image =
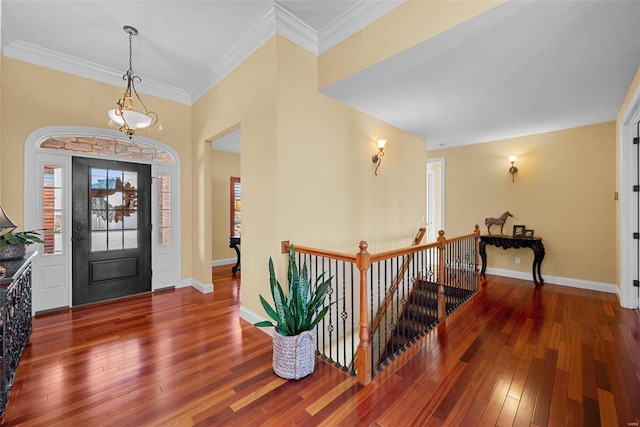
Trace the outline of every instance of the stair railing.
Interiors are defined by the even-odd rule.
[[[377,316],[375,316],[372,328],[372,334],[375,334],[379,327],[379,320],[386,312],[393,300],[393,296],[397,290],[403,276],[408,269],[413,259],[414,254],[407,254],[404,261],[401,269],[396,276],[390,290],[386,295],[385,302],[380,308]],[[415,246],[419,245],[426,232],[426,228],[420,228],[411,246]]]
[[[389,334],[397,328],[402,314],[416,283],[427,283],[427,287],[437,285],[437,317],[434,310],[433,316],[439,322],[443,322],[447,314],[477,290],[479,255],[479,226],[472,234],[446,239],[441,230],[437,242],[373,254],[368,253],[368,242],[360,241],[358,253],[354,255],[295,245],[298,265],[306,263],[309,269],[309,277],[315,277],[323,272],[334,277],[326,302],[331,308],[317,328],[317,352],[323,359],[355,377],[359,383],[367,385],[383,366],[379,358],[388,342],[379,337],[375,340],[373,331]],[[289,253],[290,242],[282,242],[282,253]],[[400,290],[401,296],[387,298],[388,293],[397,294]],[[394,350],[395,354],[406,349],[406,345]],[[388,323],[382,323],[384,317],[392,320]],[[456,284],[464,282],[461,287]]]

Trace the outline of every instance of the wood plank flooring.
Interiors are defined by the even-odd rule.
[[[362,426],[464,425],[469,426],[637,426],[640,421],[640,321],[636,311],[621,309],[615,295],[550,285],[535,289],[532,282],[488,276],[479,293],[375,378],[367,388],[325,363],[319,362],[313,375],[298,381],[284,381],[271,372],[271,338],[238,317],[240,278],[232,278],[228,266],[213,269],[215,293],[205,295],[188,287],[36,316],[30,341],[21,361],[2,424],[38,426],[221,426],[283,425]]]

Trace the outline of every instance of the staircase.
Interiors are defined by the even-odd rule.
[[[422,279],[415,279],[413,290],[409,296],[397,324],[393,327],[393,331],[381,358],[382,363],[387,364],[408,347],[415,343],[417,339],[435,326],[438,322],[438,284]],[[445,286],[446,313],[449,313],[473,295],[474,291],[451,286]]]

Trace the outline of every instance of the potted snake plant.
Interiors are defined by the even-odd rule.
[[[316,344],[316,337],[314,330],[317,325],[328,312],[329,306],[323,306],[333,278],[325,279],[325,272],[319,275],[311,287],[306,261],[299,272],[296,262],[294,249],[292,245],[289,252],[288,279],[288,291],[286,295],[276,277],[272,259],[269,259],[269,275],[271,294],[273,301],[273,307],[260,294],[260,301],[267,314],[273,321],[266,320],[253,324],[258,327],[274,327],[273,340],[273,370],[278,376],[288,379],[298,379],[313,373],[315,366]]]

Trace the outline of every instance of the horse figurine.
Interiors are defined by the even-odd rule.
[[[494,225],[498,225],[502,228],[501,229],[500,233],[503,234],[503,227],[508,217],[513,217],[513,215],[508,211],[504,213],[498,218],[492,218],[490,217],[485,219],[485,225],[486,225],[488,229],[488,233],[491,234],[491,226]]]

